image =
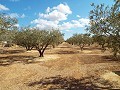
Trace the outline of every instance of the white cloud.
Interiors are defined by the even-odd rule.
[[[19,24],[15,24],[14,26],[19,27]]]
[[[28,7],[24,8],[24,10],[31,10],[31,7],[29,5]]]
[[[10,9],[5,6],[1,4],[0,5],[0,11],[6,10],[5,11],[9,10]]]
[[[65,31],[70,32],[72,31],[68,29],[69,30],[65,30]]]
[[[38,15],[40,16],[40,17],[48,20],[55,21],[59,21],[66,20],[67,19],[67,15],[63,13],[59,12],[56,10],[53,11],[47,14],[43,14],[43,13]]]
[[[59,23],[61,21],[67,20],[68,15],[72,13],[72,12],[67,4],[59,4],[59,5],[52,8],[48,7],[46,10],[46,13],[39,13],[39,18],[32,21],[31,23],[33,23],[38,24],[36,26],[42,29],[53,28],[58,28],[60,26]]]
[[[67,4],[60,4],[57,6],[52,8],[48,7],[46,10],[46,13],[45,14],[41,13],[39,15],[40,18],[42,18],[53,21],[61,21],[66,20],[68,15],[72,13],[72,12]]]
[[[79,15],[75,15],[80,18],[78,20],[74,20],[68,21],[66,23],[66,19],[67,20],[69,15],[72,14],[72,11],[71,11],[69,6],[66,4],[59,4],[59,5],[52,8],[48,7],[45,12],[46,13],[39,13],[39,18],[34,20],[30,23],[35,24],[37,25],[35,26],[41,29],[45,29],[58,28],[61,30],[65,30],[70,31],[70,29],[75,28],[85,27],[85,26],[89,24],[89,19],[85,18],[81,18],[80,17]]]
[[[49,13],[51,10],[49,6],[46,10],[46,13]]]
[[[25,14],[23,14],[19,17],[24,18],[25,18]]]
[[[86,18],[80,18],[79,21],[83,26],[84,28],[85,25],[89,25],[90,20]]]
[[[15,13],[11,13],[10,16],[10,17],[15,18],[19,18],[19,14]]]
[[[76,15],[76,17],[80,18],[80,15]]]
[[[9,0],[12,2],[17,2],[21,0],[19,0]]]
[[[67,4],[60,4],[56,7],[53,7],[53,9],[56,9],[60,12],[66,14],[71,14],[72,12]]]
[[[42,19],[36,19],[30,23],[36,23],[37,25],[35,26],[41,29],[48,29],[49,28],[50,29],[54,27],[55,28],[59,27],[58,26],[58,22],[56,21],[50,21]]]
[[[89,25],[89,19],[85,18],[82,18],[78,20],[72,20],[68,22],[64,22],[61,26],[60,24],[60,29],[62,30],[74,28],[78,28],[85,27],[87,25]]]
[[[25,14],[19,15],[21,14],[16,13],[12,13],[8,15],[10,15],[10,17],[15,18],[25,18]]]
[[[67,28],[67,30],[72,28],[73,26],[73,24],[69,22],[65,22],[61,25],[60,26],[60,30],[66,30]]]

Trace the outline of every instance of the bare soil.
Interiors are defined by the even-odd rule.
[[[120,69],[120,61],[115,61],[112,57],[111,59],[111,54],[108,50],[103,53],[99,48],[91,47],[85,47],[85,50],[81,51],[79,47],[70,45],[69,44],[64,42],[62,44],[55,48],[50,49],[46,49],[45,56],[41,58],[40,59],[39,54],[36,50],[26,51],[24,48],[20,47],[2,48],[1,46],[0,51],[0,90],[93,90],[120,89],[120,75],[119,77]]]

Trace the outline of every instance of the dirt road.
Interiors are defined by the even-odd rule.
[[[64,90],[86,90],[90,89],[91,90],[96,88],[97,89],[105,89],[116,88],[120,88],[120,77],[116,74],[110,72],[113,71],[120,71],[120,64],[118,61],[114,61],[104,55],[108,55],[111,53],[105,52],[106,53],[101,53],[101,51],[97,49],[87,49],[81,52],[79,48],[74,46],[72,46],[66,43],[64,43],[53,49],[48,49],[45,53],[45,57],[41,58],[38,57],[38,53],[34,50],[26,52],[27,51],[15,53],[0,54],[0,60],[5,62],[1,62],[0,71],[0,90],[54,90],[60,88]],[[111,75],[113,75],[112,77],[117,79],[110,79]],[[105,75],[107,75],[107,78],[105,78]],[[10,64],[9,60],[10,61],[12,62]]]

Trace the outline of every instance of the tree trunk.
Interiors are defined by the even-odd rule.
[[[81,52],[82,50],[83,52],[84,45],[80,45]]]
[[[53,47],[54,49],[56,45],[52,45]]]
[[[117,51],[114,51],[113,54],[113,55],[116,59],[117,55]]]
[[[43,53],[41,53],[39,57],[44,57]]]
[[[29,51],[30,49],[31,51],[30,46],[26,46],[26,50]]]
[[[45,47],[38,50],[40,55],[39,57],[44,57],[44,52],[49,44],[45,44],[47,45]]]
[[[33,46],[29,49],[31,50],[35,47]]]
[[[80,47],[81,51],[83,51],[83,47]]]
[[[104,46],[104,44],[101,45],[102,49],[106,48]]]
[[[38,50],[39,52],[39,57],[44,57],[43,53],[45,53],[40,50]]]

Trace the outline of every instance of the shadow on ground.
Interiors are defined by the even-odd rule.
[[[30,87],[34,86],[38,85],[37,87],[39,88],[37,89],[48,90],[99,90],[108,89],[112,88],[112,86],[108,81],[98,78],[94,78],[93,76],[89,77],[85,77],[81,79],[76,79],[72,77],[65,77],[57,76],[55,77],[51,77],[42,79],[39,81],[33,82],[28,84],[28,86],[32,86]]]
[[[84,47],[84,50],[102,50],[102,48],[98,47]]]
[[[0,54],[13,54],[20,53],[24,53],[26,51],[24,50],[6,50],[0,49]]]
[[[71,46],[67,47],[61,46],[56,48],[63,48],[67,49],[68,48],[73,48]]]
[[[102,56],[103,59],[107,61],[119,61],[120,59],[120,55],[119,55],[116,57],[112,56],[114,55],[109,55],[107,56]]]
[[[18,63],[22,63],[26,64],[31,63],[34,61],[32,60],[36,57],[31,56],[27,56],[19,55],[14,55],[12,56],[0,57],[0,66],[4,66],[13,64],[14,62]],[[31,60],[32,62],[28,62]]]
[[[120,76],[120,71],[113,71],[114,73]]]
[[[61,51],[57,52],[57,54],[76,54],[80,52],[78,51]]]

